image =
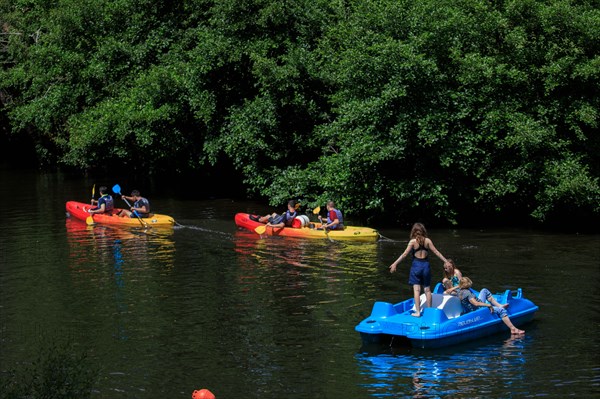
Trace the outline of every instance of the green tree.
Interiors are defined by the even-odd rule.
[[[271,0],[154,2],[147,0],[15,0],[0,0],[3,21],[0,81],[1,120],[9,120],[11,134],[29,137],[43,163],[89,169],[115,164],[150,172],[184,172],[232,165],[242,177],[249,195],[265,196],[273,206],[295,197],[311,207],[333,198],[346,213],[391,221],[433,220],[459,223],[471,217],[517,215],[541,221],[580,214],[600,217],[600,175],[598,122],[600,69],[600,12],[593,2],[566,0],[513,0],[494,2],[482,0],[275,1]]]

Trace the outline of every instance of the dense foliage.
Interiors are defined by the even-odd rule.
[[[595,1],[557,0],[352,0],[335,2],[320,0],[243,0],[158,2],[147,0],[0,0],[2,27],[0,86],[1,114],[10,125],[10,135],[26,135],[35,146],[41,162],[87,169],[114,162],[141,170],[179,172],[231,164],[242,174],[249,195],[263,195],[278,207],[294,197],[311,206],[333,198],[346,213],[398,220],[441,220],[456,222],[470,215],[525,216],[541,221],[556,219],[559,215],[600,217],[600,139],[598,135],[600,99],[600,12]]]

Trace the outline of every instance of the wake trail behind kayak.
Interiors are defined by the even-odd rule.
[[[205,232],[207,233],[218,234],[223,235],[221,236],[231,237],[231,234],[221,231],[213,230],[191,225],[190,226],[186,225],[183,225],[177,222],[175,222],[175,229],[187,229]]]

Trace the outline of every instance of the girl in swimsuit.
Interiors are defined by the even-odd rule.
[[[444,276],[442,282],[445,289],[444,294],[457,295],[457,291],[459,286],[460,279],[462,278],[462,274],[455,264],[452,259],[448,259],[447,263],[444,264]]]
[[[431,291],[430,287],[431,283],[431,276],[428,255],[429,251],[431,251],[446,264],[447,260],[435,247],[431,239],[427,237],[427,232],[424,225],[420,223],[415,223],[412,227],[408,244],[405,250],[389,268],[391,273],[395,272],[398,264],[411,253],[413,259],[409,279],[409,284],[413,285],[415,311],[412,315],[419,318],[421,314],[420,303],[421,286],[423,287],[426,297],[426,301],[427,307],[431,307],[432,301]]]

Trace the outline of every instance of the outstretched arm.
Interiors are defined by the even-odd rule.
[[[446,264],[447,263],[447,259],[438,251],[432,241],[428,238],[427,240],[429,241],[429,249],[441,260]]]
[[[412,245],[414,240],[410,240],[404,252],[400,255],[396,261],[391,264],[389,268],[391,273],[395,272],[396,269],[398,264],[408,255],[412,247]]]

